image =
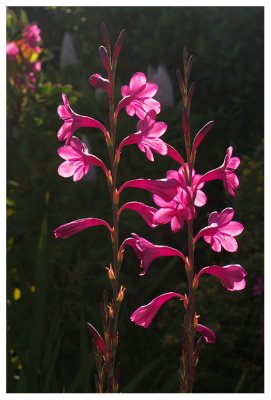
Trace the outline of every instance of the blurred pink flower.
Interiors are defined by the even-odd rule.
[[[58,149],[58,155],[66,161],[59,166],[58,171],[59,175],[65,178],[73,176],[73,180],[76,181],[82,180],[83,176],[87,174],[89,170],[91,165],[100,166],[108,177],[109,173],[105,165],[100,159],[93,155],[88,153],[88,150],[86,145],[80,141],[80,139],[76,137],[72,137],[68,145],[62,146]]]
[[[209,217],[208,222],[208,226],[199,231],[194,240],[195,243],[199,238],[203,236],[204,240],[211,245],[211,248],[216,252],[221,252],[221,246],[226,250],[230,252],[238,251],[238,244],[234,236],[241,234],[244,228],[242,224],[238,222],[232,221],[234,214],[234,210],[231,208],[227,208],[220,212],[212,212]]]
[[[214,343],[216,340],[216,336],[214,332],[209,328],[203,325],[199,324],[197,324],[196,330],[199,332],[207,343]]]
[[[6,53],[8,60],[15,60],[17,56],[19,53],[19,49],[16,43],[17,42],[11,41],[13,42],[8,42],[6,45]]]
[[[158,258],[166,256],[177,256],[181,258],[185,264],[186,262],[185,256],[178,250],[174,248],[166,246],[160,245],[156,245],[141,237],[134,233],[132,233],[133,238],[129,238],[125,239],[120,248],[121,253],[126,245],[132,246],[140,261],[141,261],[140,266],[143,270],[140,274],[142,277],[147,272],[149,267],[152,262]]]
[[[134,201],[133,202],[129,202],[124,204],[118,211],[118,217],[125,209],[129,209],[135,211],[139,214],[141,215],[141,216],[149,226],[153,228],[157,226],[153,221],[153,217],[157,209],[140,202]]]
[[[64,224],[55,229],[54,232],[55,238],[58,238],[65,239],[74,235],[81,231],[91,227],[104,225],[110,232],[111,234],[112,230],[112,229],[109,224],[105,221],[101,219],[97,218],[84,218],[82,219],[74,220],[74,221]]]
[[[194,278],[194,282],[198,282],[201,275],[206,274],[212,275],[217,277],[220,281],[223,286],[229,291],[236,291],[243,290],[246,285],[245,277],[247,274],[243,267],[238,264],[231,264],[223,267],[219,266],[210,266],[202,268],[199,272]]]
[[[129,116],[132,116],[136,114],[139,119],[144,119],[146,113],[153,109],[157,115],[160,111],[160,103],[152,97],[157,93],[158,89],[158,85],[151,82],[147,83],[145,74],[141,72],[136,72],[132,77],[130,81],[129,86],[123,85],[121,91],[123,98],[118,105],[116,111],[117,116],[121,108],[126,107],[126,111]]]
[[[75,113],[71,108],[68,100],[66,95],[62,94],[63,105],[60,105],[57,110],[58,113],[64,122],[64,123],[61,127],[58,132],[58,140],[66,140],[66,144],[68,144],[74,132],[78,129],[82,127],[86,127],[97,128],[106,134],[106,128],[98,121],[90,117],[86,116],[82,116]]]
[[[40,31],[41,33],[41,31],[37,24],[33,23],[31,23],[31,24],[25,27],[23,33],[23,39],[27,42],[30,47],[35,48],[41,40]]]
[[[216,169],[212,170],[201,176],[199,180],[198,184],[209,181],[214,180],[222,180],[226,189],[227,189],[231,196],[235,196],[234,190],[238,188],[239,184],[238,178],[234,172],[238,167],[240,163],[240,159],[237,157],[232,157],[233,148],[231,145],[227,150],[226,155],[224,161],[222,165]]]
[[[169,292],[158,296],[158,297],[154,298],[151,302],[146,305],[140,307],[136,310],[133,313],[130,318],[130,320],[136,324],[145,328],[148,328],[156,314],[164,303],[171,299],[171,298],[176,297],[180,298],[182,300],[186,300],[184,296],[178,293],[174,292]]]
[[[167,144],[159,138],[166,132],[167,126],[164,122],[156,122],[156,113],[154,110],[150,110],[145,116],[143,120],[139,120],[137,127],[137,132],[123,139],[119,146],[117,151],[120,153],[125,146],[133,144],[137,144],[140,150],[145,153],[147,157],[150,161],[154,161],[152,150],[161,155],[167,155]]]

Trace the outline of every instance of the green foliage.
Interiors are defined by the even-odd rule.
[[[263,295],[253,296],[252,290],[257,278],[263,275],[263,7],[49,7],[8,8],[7,19],[7,40],[18,40],[20,23],[37,22],[40,27],[43,41],[42,70],[34,93],[28,92],[22,96],[8,83],[7,110],[7,215],[8,219],[7,232],[8,258],[7,273],[7,392],[94,392],[94,369],[92,345],[84,324],[88,320],[100,331],[99,306],[104,288],[110,289],[105,269],[110,261],[111,250],[108,233],[98,227],[63,241],[54,239],[52,232],[59,224],[87,216],[95,216],[110,221],[111,213],[107,187],[101,172],[97,171],[76,184],[56,175],[60,160],[57,154],[58,143],[56,135],[61,123],[56,113],[62,92],[66,93],[75,111],[84,115],[91,115],[107,124],[107,101],[105,96],[96,97],[88,82],[90,74],[103,71],[97,49],[101,45],[100,24],[106,22],[114,41],[122,28],[127,28],[127,38],[118,64],[117,91],[137,71],[146,72],[148,66],[165,65],[173,82],[175,105],[164,110],[158,118],[169,125],[165,139],[184,154],[180,126],[180,103],[175,70],[180,67],[182,48],[186,45],[195,58],[192,75],[197,85],[191,112],[193,133],[209,120],[215,119],[216,124],[199,149],[196,168],[202,173],[221,164],[227,147],[231,145],[242,161],[239,174],[240,186],[236,199],[228,197],[219,182],[206,186],[208,205],[198,212],[197,229],[204,227],[209,212],[233,205],[237,220],[245,224],[245,232],[238,238],[240,251],[236,254],[214,254],[202,240],[195,259],[198,267],[219,263],[225,265],[236,261],[248,270],[247,288],[244,292],[229,293],[213,278],[203,278],[198,291],[197,308],[202,323],[211,327],[217,334],[217,344],[203,347],[197,370],[195,392],[263,392]],[[178,392],[177,373],[179,366],[181,309],[178,301],[172,301],[162,309],[150,328],[145,330],[130,323],[129,318],[135,308],[150,301],[154,296],[167,291],[186,291],[184,271],[178,259],[156,260],[144,278],[139,277],[138,259],[129,248],[122,269],[122,284],[127,288],[120,317],[118,357],[121,361],[121,392]],[[133,146],[124,150],[119,172],[119,182],[140,177],[162,178],[168,170],[177,166],[166,157],[157,156],[154,164],[148,162],[143,154]],[[155,243],[171,245],[185,251],[186,232],[174,236],[167,225],[151,230],[134,212],[125,211],[120,221],[122,239],[136,232]],[[66,31],[72,34],[79,61],[78,67],[59,68],[61,42]],[[102,136],[97,131],[82,129],[78,135],[86,134],[93,152],[108,164],[108,158]],[[119,140],[135,130],[135,119],[126,117],[123,112],[119,126]],[[122,202],[134,199],[152,204],[151,195],[131,189],[123,193]],[[45,204],[45,198],[50,195],[50,201]]]

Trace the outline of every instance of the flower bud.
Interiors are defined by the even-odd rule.
[[[124,297],[124,293],[126,289],[125,287],[121,286],[118,294],[117,299],[118,302],[122,302]]]
[[[194,328],[196,329],[198,324],[198,320],[200,316],[201,315],[198,315],[195,311],[194,320]]]
[[[115,276],[114,271],[112,267],[112,266],[111,262],[109,268],[108,267],[106,268],[108,272],[108,276],[111,282],[112,281],[116,279]]]
[[[99,74],[94,74],[90,76],[89,80],[89,84],[96,88],[100,88],[107,92],[109,95],[111,92],[111,86],[109,80],[108,80],[104,78]]]
[[[108,306],[108,312],[109,318],[113,319],[114,317],[114,312],[113,307],[111,302]]]

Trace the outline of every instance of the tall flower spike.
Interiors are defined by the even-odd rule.
[[[195,244],[200,237],[203,237],[206,242],[211,245],[211,248],[216,252],[220,252],[222,247],[229,252],[233,252],[237,251],[238,247],[238,243],[234,237],[242,233],[244,228],[242,224],[238,222],[232,221],[234,214],[234,210],[231,208],[227,208],[220,212],[212,212],[209,217],[208,222],[208,226],[199,231],[194,240]]]
[[[93,155],[88,153],[87,146],[83,143],[76,137],[72,137],[68,145],[63,146],[58,149],[58,155],[66,161],[59,166],[58,171],[59,175],[65,178],[73,176],[73,181],[78,181],[82,179],[84,175],[88,173],[91,165],[97,166],[102,168],[107,176],[109,176],[109,172],[106,167],[104,163],[97,157]]]
[[[96,128],[101,130],[105,134],[107,133],[106,128],[98,121],[90,117],[86,116],[82,116],[77,114],[71,109],[67,96],[64,94],[62,94],[63,105],[60,105],[57,110],[59,115],[64,122],[58,132],[58,140],[66,140],[66,144],[68,144],[74,132],[78,130],[79,128],[83,127]]]
[[[147,157],[150,161],[154,161],[152,150],[161,155],[167,155],[167,144],[159,138],[166,132],[167,126],[164,122],[156,122],[156,113],[154,110],[150,110],[145,116],[143,120],[139,120],[137,127],[137,132],[125,138],[120,144],[117,151],[120,153],[125,146],[133,144],[137,144],[140,150],[145,153]]]
[[[147,83],[145,74],[141,72],[136,72],[132,77],[130,81],[129,86],[126,85],[122,87],[121,91],[123,98],[118,105],[116,111],[116,117],[120,110],[125,107],[126,111],[129,116],[133,116],[136,114],[139,119],[144,119],[146,113],[147,113],[151,110],[155,110],[156,114],[160,113],[160,103],[152,97],[157,93],[158,89],[158,85],[152,82]]]
[[[133,238],[125,239],[120,248],[120,251],[122,251],[126,245],[130,245],[134,250],[141,262],[139,267],[143,269],[139,276],[145,275],[151,263],[158,258],[168,256],[175,256],[180,257],[186,265],[186,259],[182,252],[174,248],[166,246],[160,245],[156,245],[141,237],[134,233],[132,233]]]
[[[130,318],[130,320],[136,324],[145,328],[148,328],[150,325],[155,316],[160,309],[163,304],[169,300],[174,297],[177,297],[181,299],[181,300],[185,300],[185,296],[175,292],[169,292],[160,295],[152,300],[151,302],[146,305],[140,307],[136,310],[133,313]]]

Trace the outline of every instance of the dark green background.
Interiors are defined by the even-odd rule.
[[[197,85],[191,111],[192,133],[213,118],[217,123],[199,149],[196,169],[200,174],[221,164],[228,146],[233,145],[235,154],[242,158],[239,170],[240,187],[234,200],[225,192],[220,181],[206,185],[207,205],[198,211],[196,230],[205,226],[209,213],[230,206],[234,207],[237,220],[244,224],[245,230],[239,239],[239,252],[232,254],[226,252],[214,253],[202,240],[196,253],[197,266],[239,263],[248,271],[246,290],[239,292],[227,292],[214,278],[202,278],[197,297],[197,311],[201,315],[200,322],[212,328],[217,334],[217,344],[204,346],[197,369],[194,392],[263,392],[263,295],[253,297],[252,290],[257,278],[263,276],[263,79],[264,7],[100,7],[24,7],[30,22],[35,21],[41,28],[44,48],[42,74],[36,94],[28,94],[20,113],[16,115],[17,94],[8,86],[8,161],[8,259],[7,282],[8,301],[7,366],[7,392],[94,392],[94,371],[92,347],[84,323],[89,320],[100,331],[99,306],[104,288],[110,289],[105,268],[109,264],[111,252],[108,234],[101,228],[93,228],[64,241],[54,239],[52,232],[58,225],[81,217],[94,216],[110,220],[110,203],[103,174],[96,170],[97,180],[90,183],[85,180],[75,184],[70,180],[59,177],[56,171],[60,162],[56,134],[61,124],[56,112],[62,90],[68,94],[75,111],[99,119],[107,125],[107,103],[105,97],[97,100],[87,80],[92,73],[103,73],[97,49],[101,45],[100,24],[105,21],[113,42],[122,28],[127,28],[127,36],[119,61],[117,75],[117,99],[121,85],[128,83],[132,73],[139,71],[146,72],[148,66],[165,65],[174,86],[175,105],[162,111],[158,118],[169,125],[164,139],[184,154],[180,115],[180,99],[175,72],[181,65],[182,48],[186,45],[195,58],[192,73]],[[183,315],[178,302],[173,300],[165,305],[149,329],[145,330],[131,323],[129,317],[135,308],[149,302],[154,296],[167,291],[186,292],[186,281],[182,265],[178,259],[161,259],[154,262],[145,278],[139,277],[139,263],[132,250],[127,250],[121,274],[121,283],[127,288],[119,322],[120,339],[118,357],[121,361],[121,392],[177,392],[180,345],[180,327]],[[119,182],[140,177],[162,178],[168,170],[178,166],[166,157],[157,156],[153,164],[134,146],[124,151],[119,171]],[[173,234],[168,225],[152,230],[134,213],[126,211],[121,220],[121,239],[135,232],[155,243],[174,246],[185,251],[186,233]],[[65,30],[72,34],[80,65],[59,70],[60,48]],[[109,163],[102,135],[81,129],[77,134],[87,133],[93,152]],[[123,137],[135,131],[136,120],[123,114],[120,118],[118,137]],[[151,195],[132,189],[124,193],[121,201],[140,200],[152,205]],[[8,22],[8,41],[18,38],[19,30]],[[15,14],[23,19],[22,8],[9,8],[8,13],[13,20]],[[22,290],[22,298],[15,302],[12,295],[15,287]],[[31,285],[36,285],[36,293],[30,291]],[[44,200],[49,192],[49,201]]]

